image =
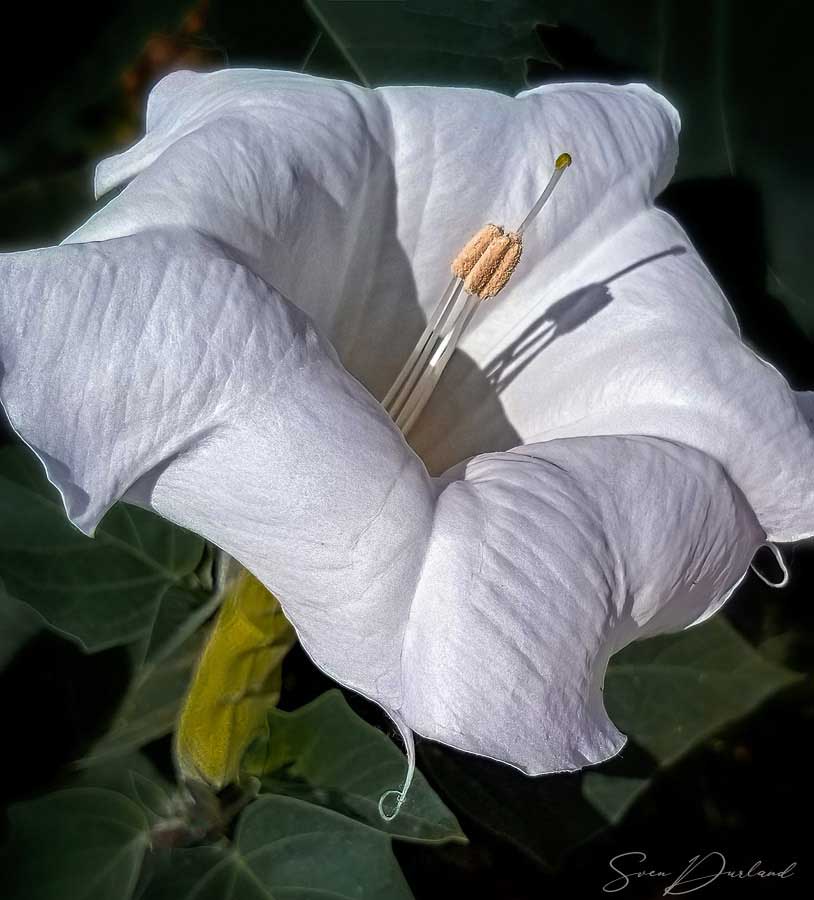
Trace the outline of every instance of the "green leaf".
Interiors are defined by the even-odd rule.
[[[104,759],[78,771],[68,779],[65,787],[74,789],[79,788],[103,789],[123,795],[140,807],[150,826],[176,819],[180,811],[175,786],[168,781],[144,753],[135,752],[110,759]]]
[[[174,813],[173,798],[161,779],[155,780],[137,771],[130,771],[128,795],[134,798],[142,808],[152,824],[165,821]]]
[[[636,642],[611,660],[605,681],[605,704],[614,723],[630,738],[627,747],[609,763],[577,773],[530,779],[508,767],[484,759],[458,754],[434,744],[420,745],[422,762],[449,796],[477,823],[508,840],[545,867],[558,865],[569,852],[619,822],[650,785],[655,776],[716,733],[753,712],[773,694],[798,680],[799,676],[764,659],[720,616],[682,633]]]
[[[163,599],[172,588],[185,584],[201,560],[204,544],[201,539],[141,509],[120,504],[110,511],[96,532],[96,539],[88,539],[68,522],[56,490],[48,484],[39,464],[28,451],[13,447],[0,450],[0,573],[8,593],[33,607],[51,627],[73,639],[90,652],[138,640],[151,634]]]
[[[144,753],[134,752],[111,760],[102,760],[78,771],[69,778],[65,787],[70,788],[100,788],[122,794],[142,806],[148,813],[168,815],[170,811],[168,803],[173,786],[159,771],[150,759]]]
[[[511,844],[543,868],[554,867],[574,847],[585,842],[606,828],[607,823],[601,814],[582,797],[580,774],[566,773],[532,778],[511,767],[489,759],[459,752],[432,742],[421,743],[418,748],[422,766],[443,789],[444,793],[461,812],[484,829]]]
[[[609,715],[618,728],[649,754],[652,765],[647,777],[617,776],[594,770],[585,774],[583,785],[585,797],[611,822],[619,821],[645,789],[657,769],[669,766],[704,741],[730,724],[748,715],[773,694],[799,680],[800,676],[765,659],[745,641],[725,619],[719,616],[702,625],[677,634],[667,635],[632,644],[612,660],[605,679],[605,702]]]
[[[43,620],[30,606],[17,600],[9,595],[0,580],[0,671],[8,664],[20,648],[43,627]]]
[[[585,774],[582,785],[583,796],[611,825],[620,822],[639,797],[645,792],[650,784],[650,779],[620,775],[609,775],[599,771],[590,771]]]
[[[308,705],[290,713],[272,709],[268,716],[269,736],[255,742],[243,758],[244,773],[260,778],[264,790],[302,798],[338,811],[394,836],[420,841],[466,840],[457,821],[432,790],[421,773],[417,772],[400,813],[389,823],[379,816],[378,803],[383,792],[399,787],[405,777],[406,759],[390,739],[358,717],[350,708],[338,690],[330,690]]]
[[[146,859],[140,887],[133,900],[202,900],[206,895],[206,881],[210,872],[226,860],[227,854],[224,848],[215,846],[201,846],[189,848],[177,848],[155,851]],[[217,900],[230,900],[230,895],[225,891]],[[199,894],[195,892],[201,885],[203,892]],[[252,894],[246,894],[246,900],[251,900]],[[232,897],[236,900],[243,900],[242,896]]]
[[[541,4],[535,0],[448,0],[442,4],[434,0],[308,0],[308,5],[325,32],[345,56],[362,83],[373,86],[388,84],[463,84],[514,93],[526,87],[527,60],[552,62],[536,31],[543,18]]]
[[[208,583],[197,587],[182,588],[174,586],[169,588],[162,597],[150,630],[130,647],[133,660],[135,666],[155,666],[170,657],[193,637],[216,611],[221,601],[219,591],[215,584]],[[195,578],[200,578],[197,571]]]
[[[231,849],[200,848],[173,851],[155,873],[138,900],[286,900],[341,900],[409,900],[412,896],[392,852],[389,836],[329,810],[291,798],[266,796],[260,798],[242,813]]]
[[[243,0],[238,4],[224,0],[217,0],[209,6],[206,31],[213,44],[228,53],[229,66],[261,66],[292,71],[306,70],[325,77],[332,77],[353,81],[356,75],[338,49],[324,35],[302,0],[285,4],[285,16],[280,16],[280,5],[263,0]],[[318,52],[319,65],[315,66],[308,64],[315,61],[314,51]]]
[[[663,765],[669,765],[702,741],[732,722],[750,713],[775,692],[799,680],[800,676],[761,657],[723,617],[719,616],[702,625],[683,632],[634,643],[612,659],[605,681],[605,703],[612,720]]]
[[[128,798],[116,792],[95,788],[80,788],[62,791],[34,801],[13,806],[9,811],[12,833],[11,841],[5,853],[3,896],[9,900],[101,900],[129,900],[135,887],[144,854],[148,846],[148,822],[142,810]]]
[[[82,766],[95,765],[101,761],[129,753],[158,738],[170,733],[174,728],[195,667],[206,637],[203,625],[215,611],[220,602],[219,590],[187,590],[171,587],[162,598],[150,632],[130,647],[134,670],[127,692],[108,731],[78,764]],[[206,587],[214,589],[214,585],[206,578]]]
[[[768,250],[767,286],[788,308],[809,335],[814,334],[814,256],[808,250],[814,222],[814,172],[810,163],[814,150],[814,136],[806,114],[814,102],[810,72],[810,30],[801,23],[801,5],[793,0],[780,0],[760,6],[759,28],[751,4],[714,0],[704,5],[700,15],[698,4],[667,0],[622,0],[611,5],[588,0],[546,0],[545,6],[555,20],[591,40],[598,56],[617,69],[617,76],[646,81],[666,94],[680,111],[683,122],[677,178],[733,178],[752,190],[757,188],[764,219],[759,228]],[[567,53],[557,53],[567,76],[573,67]],[[580,76],[583,68],[575,61]]]
[[[206,634],[199,632],[190,637],[172,654],[153,663],[148,663],[138,671],[108,731],[79,763],[83,766],[95,765],[102,761],[126,754],[170,733],[174,728],[198,657]]]

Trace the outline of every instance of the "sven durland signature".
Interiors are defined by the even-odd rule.
[[[609,868],[615,876],[602,887],[604,893],[616,893],[624,890],[634,881],[645,879],[661,879],[667,883],[661,896],[679,896],[697,891],[719,880],[744,881],[764,880],[773,882],[790,878],[795,874],[797,862],[791,862],[781,869],[767,867],[758,859],[746,868],[729,867],[723,853],[716,851],[694,856],[681,871],[664,871],[647,867],[647,854],[638,850],[619,854],[609,860]]]

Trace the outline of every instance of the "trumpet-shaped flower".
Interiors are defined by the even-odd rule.
[[[615,755],[625,741],[603,710],[602,685],[608,657],[634,639],[692,625],[711,615],[732,594],[761,544],[812,535],[814,443],[803,396],[793,393],[779,373],[744,345],[730,307],[679,225],[653,202],[673,174],[679,117],[665,100],[645,86],[552,85],[509,98],[478,90],[403,87],[372,90],[295,74],[235,70],[167,76],[150,95],[145,138],[97,167],[96,192],[127,186],[60,246],[0,256],[2,401],[12,425],[43,463],[73,522],[88,535],[117,499],[142,504],[210,539],[240,561],[278,597],[308,653],[331,677],[383,705],[411,745],[411,732],[512,764],[531,774],[575,769]],[[514,256],[501,294],[483,301],[449,346],[441,381],[415,370],[413,422],[399,428],[381,405],[449,284],[450,264],[470,236],[490,221],[511,230],[532,211],[563,149],[575,160],[521,239],[510,231],[492,230]]]

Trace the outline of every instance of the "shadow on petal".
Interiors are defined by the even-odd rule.
[[[454,354],[438,389],[433,395],[410,439],[415,450],[426,462],[431,473],[437,475],[459,461],[483,452],[508,450],[523,441],[505,413],[500,395],[538,356],[558,338],[575,331],[613,302],[612,283],[630,273],[665,257],[682,255],[687,251],[683,245],[675,245],[630,264],[603,281],[586,285],[556,300],[517,337],[481,369],[466,353],[460,350]]]
[[[587,285],[557,300],[500,353],[487,364],[485,374],[488,381],[499,394],[543,351],[556,339],[575,330],[601,311],[613,301],[613,295],[610,286],[613,282],[635,270],[668,256],[679,256],[686,252],[685,246],[677,245],[642,259],[622,269],[604,281]]]

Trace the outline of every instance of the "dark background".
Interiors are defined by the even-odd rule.
[[[698,896],[808,897],[814,885],[809,818],[814,788],[810,749],[814,744],[812,669],[814,554],[806,543],[785,550],[793,576],[789,589],[774,593],[751,578],[725,611],[744,637],[807,677],[661,773],[620,825],[610,829],[583,800],[577,775],[531,781],[504,767],[425,743],[419,747],[419,765],[462,823],[471,844],[435,848],[397,843],[396,852],[416,897],[457,896],[519,898],[601,895],[611,855],[643,850],[654,868],[676,870],[697,853],[720,850],[736,869],[760,860],[773,869],[798,861],[796,877],[780,883],[716,883]],[[669,95],[680,107],[691,144],[689,165],[659,201],[680,219],[736,309],[747,341],[783,371],[795,388],[814,387],[811,326],[814,321],[814,292],[799,257],[811,255],[812,103],[808,70],[812,19],[808,3],[715,3],[607,3],[541,4],[539,39],[553,61],[529,61],[529,84],[552,80],[652,80],[649,56],[656,41],[654,23],[671,20],[667,55],[677,71],[689,73]],[[249,63],[317,72],[356,79],[346,57],[324,38],[314,45],[321,28],[303,3],[240,0],[230,3],[15,4],[15,22],[4,26],[0,152],[0,250],[57,242],[93,208],[90,177],[93,161],[138,137],[146,92],[161,75],[176,68],[208,68]],[[65,767],[105,726],[128,683],[127,656],[116,648],[88,656],[53,633],[42,631],[26,642],[0,677],[5,763],[0,788],[6,802],[29,797],[59,784]],[[703,146],[710,134],[704,113],[722,87],[709,74],[731,66],[745,165],[704,166],[714,152]],[[295,708],[331,686],[296,648],[285,662],[282,708]],[[459,793],[467,778],[478,781],[485,797],[475,815]],[[633,898],[660,897],[663,882],[641,880],[621,895]],[[153,759],[169,771],[169,740],[163,738],[148,749]],[[616,764],[620,772],[636,770],[638,751],[633,744]],[[361,699],[346,695],[357,711],[389,728]],[[703,100],[681,105],[682,90]],[[780,267],[791,259],[792,286]],[[781,218],[793,206],[791,224]],[[449,83],[470,83],[451,74]]]

